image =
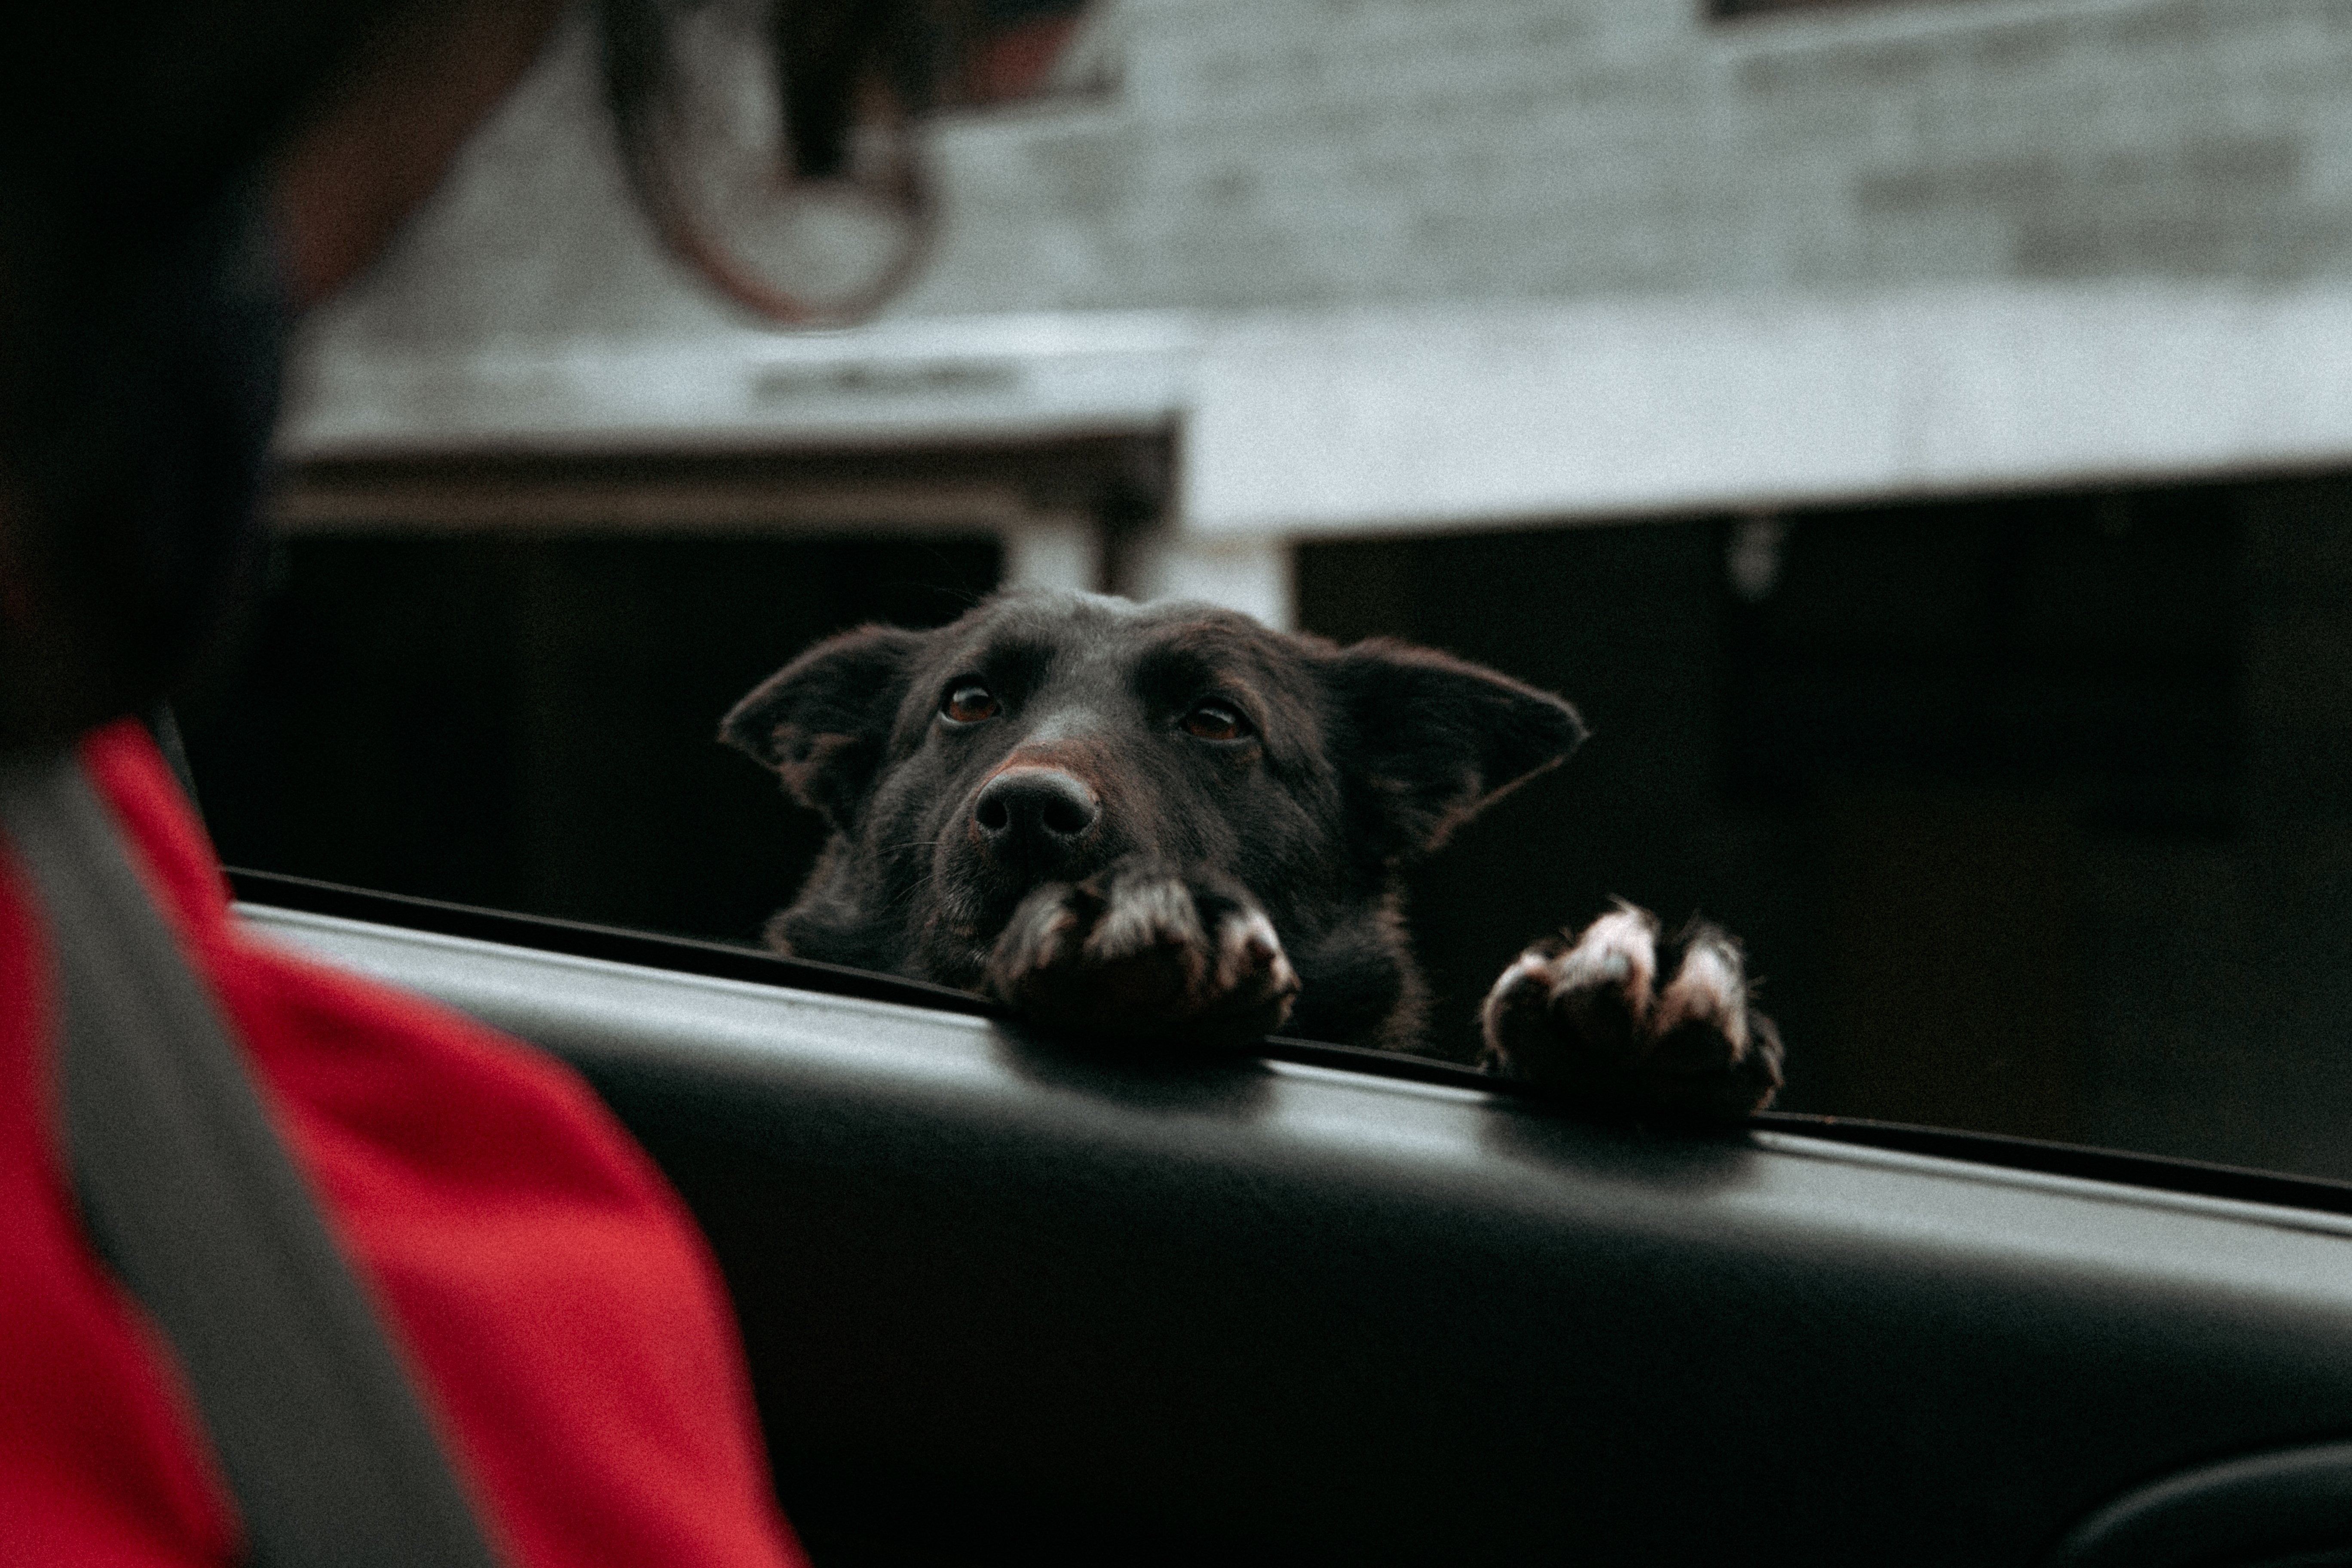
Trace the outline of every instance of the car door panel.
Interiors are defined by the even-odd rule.
[[[1770,1127],[1712,1138],[1594,1125],[1527,1097],[1256,1058],[1183,1064],[1045,1044],[987,1016],[652,968],[289,910],[247,908],[261,931],[504,1026],[573,1062],[659,1160],[707,1229],[738,1304],[783,1499],[824,1561],[1161,1561],[1242,1556],[1305,1561],[2037,1563],[2100,1509],[2179,1470],[2352,1436],[2352,1218],[1854,1145]],[[2255,1508],[2221,1552],[2269,1552]],[[2098,1563],[2142,1561],[2128,1539]]]

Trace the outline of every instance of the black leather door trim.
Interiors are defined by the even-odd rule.
[[[2104,1508],[2071,1532],[2049,1560],[2049,1568],[2261,1568],[2270,1564],[2352,1562],[2352,1441],[2252,1455],[2178,1473],[2138,1489]]]
[[[2333,1215],[1827,1142],[1784,1131],[1701,1139],[1588,1124],[1526,1098],[1273,1059],[1148,1066],[1045,1046],[994,1020],[284,912],[253,911],[259,928],[513,1029],[573,1061],[659,1160],[709,1235],[739,1308],[782,1497],[826,1563],[1194,1562],[2032,1564],[2107,1499],[2210,1458],[2352,1438],[2352,1226]]]

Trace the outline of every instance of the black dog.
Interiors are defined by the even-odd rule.
[[[1042,1026],[1203,1045],[1252,1041],[1278,1027],[1310,1038],[1409,1049],[1419,1041],[1426,998],[1399,911],[1398,873],[1502,794],[1566,759],[1584,732],[1569,704],[1481,668],[1385,640],[1342,648],[1202,605],[1150,605],[1069,595],[1001,595],[935,632],[871,626],[818,644],[745,698],[724,720],[720,736],[778,772],[793,798],[825,816],[834,835],[806,886],[766,931],[778,951],[942,983],[997,996]],[[1718,931],[1696,926],[1665,954],[1651,917],[1622,906],[1575,939],[1528,951],[1507,970],[1485,1005],[1488,1065],[1631,1109],[1734,1119],[1766,1103],[1780,1084],[1780,1047],[1769,1021],[1748,1008],[1738,947]]]

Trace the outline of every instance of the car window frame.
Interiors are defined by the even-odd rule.
[[[1018,1022],[1010,1008],[980,995],[918,980],[776,953],[751,947],[472,906],[231,866],[226,872],[238,904],[278,909],[660,970],[966,1015],[1003,1023]],[[2006,1135],[1827,1114],[1766,1110],[1749,1116],[1746,1128],[2039,1174],[2094,1181],[2188,1195],[2352,1216],[2352,1182]],[[1277,1036],[1262,1040],[1254,1051],[1260,1058],[1552,1104],[1572,1116],[1591,1114],[1557,1091],[1441,1058]]]

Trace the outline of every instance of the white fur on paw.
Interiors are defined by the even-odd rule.
[[[1216,965],[1212,979],[1213,991],[1223,995],[1235,993],[1253,982],[1265,994],[1296,992],[1299,984],[1268,917],[1261,910],[1250,909],[1229,915],[1219,931]]]
[[[1004,966],[1009,973],[1030,973],[1063,963],[1079,919],[1070,904],[1070,889],[1055,884],[1039,888],[1027,898],[1006,926],[1011,946],[1004,956]]]
[[[1010,922],[986,977],[991,991],[1042,1023],[1124,1032],[1133,1037],[1239,1044],[1268,1033],[1286,1017],[1300,984],[1266,913],[1229,891],[1201,889],[1155,868],[1139,868],[1090,887],[1039,889]]]
[[[1726,941],[1717,937],[1702,937],[1692,943],[1675,976],[1660,997],[1654,1030],[1662,1040],[1686,1027],[1701,1028],[1715,1035],[1729,1060],[1736,1061],[1745,1054],[1748,1044],[1747,991],[1740,954]]]
[[[1197,974],[1206,940],[1192,895],[1183,884],[1171,878],[1122,881],[1113,887],[1103,914],[1085,942],[1084,953],[1089,961],[1109,963],[1141,955],[1155,949],[1170,949],[1185,954],[1188,972]]]
[[[1530,1017],[1539,1028],[1551,994],[1559,953],[1541,947],[1526,950],[1499,976],[1481,1006],[1483,1030],[1490,1050],[1500,1055],[1507,1066],[1515,1043],[1529,1026]]]
[[[1657,930],[1648,914],[1622,904],[1574,938],[1565,951],[1538,947],[1524,953],[1501,974],[1483,1010],[1488,1067],[1528,1081],[1546,1083],[1619,1106],[1716,1123],[1737,1120],[1769,1102],[1781,1082],[1781,1047],[1770,1021],[1750,1012],[1743,958],[1738,943],[1719,930],[1697,924],[1684,939],[1685,953],[1670,982],[1657,988]]]
[[[1593,921],[1568,952],[1549,962],[1550,990],[1556,998],[1604,990],[1618,991],[1637,1026],[1649,1016],[1656,966],[1656,923],[1650,914],[1622,904],[1617,910]]]

